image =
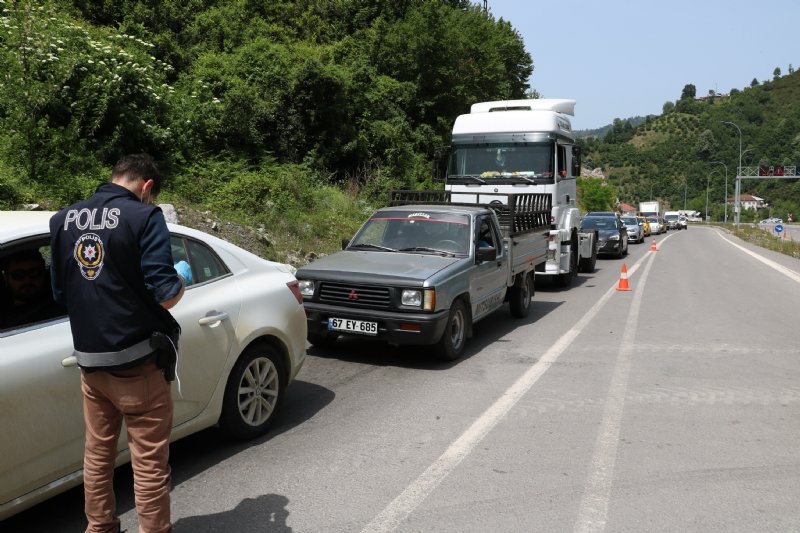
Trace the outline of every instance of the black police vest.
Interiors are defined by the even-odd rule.
[[[137,345],[144,346],[154,331],[170,333],[178,326],[171,314],[160,305],[145,285],[141,262],[139,240],[150,216],[160,208],[142,203],[124,187],[111,183],[100,185],[92,197],[62,210],[52,217],[50,224],[52,249],[54,263],[51,267],[59,271],[65,301],[67,305],[76,355],[82,352],[97,354],[99,358],[87,365],[78,357],[80,366],[114,366],[131,362],[130,354],[116,354]]]

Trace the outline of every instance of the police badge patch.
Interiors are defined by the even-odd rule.
[[[97,278],[102,270],[104,255],[104,246],[99,236],[93,233],[88,233],[81,236],[75,244],[74,255],[84,278],[91,281]]]

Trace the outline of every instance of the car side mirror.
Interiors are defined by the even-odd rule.
[[[348,246],[350,242],[350,239],[343,239],[342,238],[341,243],[342,250],[345,250]]]
[[[491,246],[485,246],[483,247],[478,247],[476,251],[476,263],[488,261],[492,261],[496,260],[497,256],[497,251],[495,247]]]

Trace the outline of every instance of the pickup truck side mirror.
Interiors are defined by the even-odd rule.
[[[497,251],[495,247],[491,246],[485,246],[483,247],[478,247],[476,250],[476,263],[496,260],[497,256]]]

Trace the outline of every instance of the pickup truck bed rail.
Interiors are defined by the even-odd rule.
[[[501,226],[508,232],[509,236],[513,236],[537,230],[549,229],[551,225],[550,219],[552,206],[552,198],[550,194],[540,193],[527,193],[509,194],[478,192],[472,193],[455,193],[456,197],[473,196],[476,200],[472,202],[462,201],[452,201],[452,191],[436,190],[391,190],[389,194],[389,206],[408,205],[437,205],[480,206],[494,210]]]

